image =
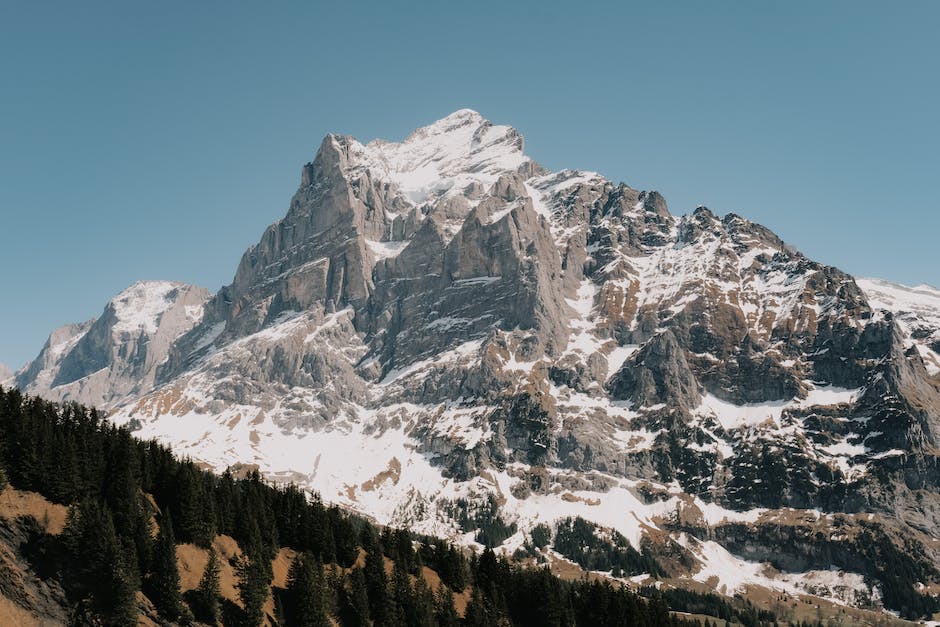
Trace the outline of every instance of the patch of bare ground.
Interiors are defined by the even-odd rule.
[[[565,492],[565,493],[561,495],[561,499],[567,502],[581,502],[589,506],[599,506],[601,501],[597,498],[590,498],[580,497],[573,494],[569,492]]]
[[[391,480],[393,485],[397,485],[401,475],[401,464],[397,457],[393,457],[389,462],[387,468],[362,484],[361,489],[366,492],[370,492],[381,486],[387,480]]]
[[[52,503],[37,493],[17,490],[9,486],[0,495],[0,518],[13,519],[23,516],[31,517],[38,521],[46,532],[52,535],[58,535],[64,530],[68,510],[66,506]]]
[[[213,545],[218,557],[220,568],[220,592],[222,597],[235,603],[240,606],[236,585],[237,577],[232,563],[236,557],[241,556],[241,551],[233,538],[224,535],[216,537],[213,541]],[[177,561],[181,584],[181,591],[185,592],[196,589],[208,563],[208,551],[193,544],[181,544],[176,546]]]
[[[36,618],[29,612],[15,604],[4,596],[0,594],[0,625],[5,625],[21,627],[45,627],[57,624],[50,622],[43,622]]]
[[[219,579],[221,596],[241,607],[237,589],[237,578],[233,563],[242,553],[234,539],[229,536],[221,535],[213,539],[213,546],[218,556],[220,567]],[[192,544],[181,544],[176,547],[178,568],[180,576],[181,591],[185,592],[197,589],[208,562],[208,550]],[[282,547],[272,561],[272,577],[271,588],[286,588],[290,566],[298,553],[292,549]],[[266,617],[267,624],[274,624],[273,618],[275,611],[273,598],[270,594],[263,607]]]
[[[260,467],[258,464],[244,463],[236,463],[227,469],[235,480],[247,478],[249,474],[260,471]]]

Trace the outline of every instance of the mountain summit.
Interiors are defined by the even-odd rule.
[[[648,555],[633,581],[662,578],[706,584],[727,595],[759,587],[795,594],[812,593],[847,605],[882,605],[915,616],[934,608],[925,590],[940,583],[940,463],[940,301],[936,293],[853,277],[806,257],[764,227],[733,214],[719,217],[704,207],[675,217],[662,196],[579,170],[547,171],[525,156],[521,134],[463,109],[394,143],[328,135],[303,173],[286,215],[244,253],[232,282],[211,297],[196,288],[147,285],[111,301],[100,319],[56,332],[35,362],[15,376],[18,387],[62,398],[78,398],[108,405],[115,421],[172,444],[174,449],[221,470],[237,462],[255,464],[270,479],[297,483],[385,523],[516,551],[530,546],[532,529],[547,524],[554,552],[590,568],[580,547],[610,543]],[[887,554],[905,567],[887,569]]]

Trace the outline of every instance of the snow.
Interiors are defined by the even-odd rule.
[[[613,432],[612,439],[622,445],[620,450],[634,452],[651,448],[657,437],[661,434],[667,432],[664,428],[653,432],[646,429],[634,430],[624,430],[618,429]]]
[[[525,186],[527,193],[532,201],[533,208],[538,215],[542,216],[551,223],[553,213],[546,203],[541,192],[530,183],[526,181]]]
[[[847,389],[834,386],[811,387],[805,399],[782,400],[739,405],[720,399],[709,393],[704,394],[702,402],[695,412],[699,415],[714,416],[725,430],[752,427],[768,421],[780,426],[782,413],[788,409],[806,408],[816,406],[828,406],[855,402],[862,392],[861,388]],[[811,386],[810,382],[803,382]]]
[[[906,311],[918,312],[931,317],[940,315],[940,289],[927,285],[912,287],[875,278],[857,278],[856,282],[866,295],[872,307],[895,312]]]
[[[861,574],[836,569],[824,570],[813,570],[797,573],[776,573],[770,564],[751,562],[738,558],[715,541],[700,541],[682,533],[678,543],[692,551],[700,562],[700,570],[692,576],[697,581],[714,584],[718,591],[728,596],[744,591],[747,586],[759,586],[793,595],[811,594],[841,605],[869,604],[880,599],[880,591],[869,587]]]
[[[0,363],[0,386],[8,387],[11,380],[14,374],[13,370],[5,364]]]
[[[615,529],[626,537],[633,547],[639,549],[642,536],[648,530],[654,530],[658,528],[651,520],[656,517],[662,517],[675,510],[678,500],[674,497],[663,501],[647,504],[626,486],[616,487],[605,493],[573,490],[561,494],[534,494],[523,500],[516,499],[509,490],[512,480],[505,472],[494,473],[500,491],[507,500],[502,510],[514,516],[521,529],[529,530],[539,523],[554,523],[565,518],[578,516],[604,527]]]
[[[906,346],[915,345],[923,360],[928,373],[933,376],[940,375],[940,355],[930,347],[932,343],[940,341],[940,290],[928,285],[922,285],[911,287],[878,279],[863,278],[855,280],[867,297],[872,308],[894,312],[896,320],[907,338]],[[915,330],[918,338],[914,340]]]
[[[592,396],[582,392],[576,392],[565,386],[559,387],[553,384],[550,387],[550,393],[554,399],[559,409],[562,409],[568,418],[597,418],[604,417],[621,418],[628,421],[640,415],[630,407],[631,403],[627,401],[615,401],[606,396]],[[637,434],[640,438],[647,439],[640,434],[646,431],[633,431],[619,430],[623,433]],[[622,438],[628,438],[625,434]]]
[[[792,594],[810,594],[823,598],[840,605],[868,605],[881,599],[880,589],[876,588],[872,589],[866,584],[864,576],[860,574],[836,569],[828,570],[812,570],[801,573],[780,573],[776,578],[781,588]]]
[[[495,276],[481,276],[463,279],[461,279],[454,281],[450,288],[456,288],[489,285],[502,279],[501,275]]]
[[[383,242],[366,239],[366,243],[374,255],[376,261],[396,257],[399,255],[410,242],[409,240],[393,241],[389,241]]]
[[[711,394],[707,393],[703,397],[702,402],[696,413],[703,415],[711,415],[715,417],[724,429],[728,430],[757,425],[768,420],[778,423],[783,412],[787,405],[787,401],[778,401],[767,403],[758,403],[742,405],[737,405],[720,399]]]
[[[214,324],[206,330],[204,332],[194,347],[193,352],[197,352],[209,346],[221,335],[225,328],[226,324],[223,320]]]
[[[764,583],[765,579],[762,575],[764,568],[762,564],[740,560],[715,541],[698,542],[690,539],[684,539],[679,542],[687,548],[692,549],[701,562],[701,568],[692,578],[697,581],[712,584],[718,592],[730,596],[744,589],[747,584]]]
[[[435,365],[465,359],[478,353],[482,345],[482,340],[470,340],[459,345],[454,348],[426,359],[420,360],[399,368],[389,371],[379,385],[386,385],[414,375]]]
[[[613,376],[630,357],[639,350],[639,345],[625,345],[615,347],[608,355],[608,366],[607,379]]]
[[[875,460],[890,457],[904,455],[908,452],[901,449],[892,449],[887,451],[886,451],[872,455],[871,459]]]
[[[591,280],[584,280],[579,287],[575,299],[566,299],[568,303],[582,319],[588,318],[592,311],[594,300],[599,289]]]
[[[493,125],[476,112],[468,109],[462,109],[428,126],[418,129],[401,142],[373,141],[365,145],[351,139],[352,166],[367,169],[377,178],[388,180],[396,184],[403,195],[417,206],[436,196],[462,193],[470,185],[476,183],[488,189],[504,172],[517,170],[530,160],[523,154],[523,138],[512,127]]]
[[[702,501],[700,498],[696,497],[693,502],[698,509],[702,512],[703,518],[708,525],[716,525],[726,522],[743,522],[754,523],[768,510],[764,508],[759,508],[743,511],[728,510],[715,503]]]
[[[155,333],[161,317],[174,303],[170,294],[185,284],[167,281],[142,281],[136,283],[115,296],[109,303],[114,309],[117,320],[114,326],[115,331],[133,333],[142,331],[148,334]]]
[[[564,192],[574,188],[579,185],[587,185],[595,188],[597,193],[610,183],[602,176],[594,172],[569,169],[530,178],[525,183],[526,192],[531,200],[534,211],[547,221],[559,252],[563,252],[570,237],[577,232],[586,232],[589,226],[585,223],[566,225],[563,217],[564,201]]]
[[[814,386],[808,393],[806,398],[801,400],[798,404],[802,408],[820,405],[824,406],[854,403],[863,393],[863,388],[841,388],[837,386]]]
[[[863,455],[867,452],[867,448],[863,445],[859,444],[850,444],[845,440],[833,444],[820,447],[820,449],[834,456],[859,456]]]
[[[487,220],[487,224],[494,224],[498,222],[506,216],[513,210],[514,206],[510,205],[491,214]]]
[[[424,490],[435,492],[445,481],[425,457],[414,454],[413,445],[402,429],[387,429],[375,434],[366,433],[366,429],[376,422],[377,412],[359,408],[357,421],[315,432],[285,432],[257,408],[232,406],[216,416],[193,411],[181,416],[164,416],[157,420],[143,421],[137,435],[144,438],[155,437],[221,471],[237,459],[244,463],[256,463],[267,478],[285,481],[296,481],[306,488],[319,491],[328,501],[341,503],[385,520],[395,519],[397,503],[406,501],[409,491]],[[396,477],[393,471],[396,464],[401,467]],[[378,486],[368,490],[370,480]],[[391,475],[381,482],[383,474]]]

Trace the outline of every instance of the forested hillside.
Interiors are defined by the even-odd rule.
[[[0,388],[0,485],[39,493],[53,502],[70,505],[64,532],[40,537],[31,549],[39,569],[60,583],[68,600],[70,620],[77,624],[129,625],[137,622],[139,613],[151,604],[163,622],[185,624],[261,625],[264,621],[288,625],[678,625],[687,624],[671,615],[661,597],[645,599],[613,583],[564,582],[545,569],[522,568],[489,550],[469,557],[445,541],[416,538],[404,530],[382,529],[290,486],[274,487],[256,473],[213,475],[155,442],[137,440],[125,429],[113,427],[98,411],[73,404],[55,404]],[[234,538],[243,551],[234,562],[239,604],[219,595],[219,556],[211,548],[213,539],[222,534]],[[185,541],[210,550],[208,563],[198,588],[182,595],[175,548]],[[272,587],[271,561],[281,546],[296,550],[286,588]],[[435,593],[421,575],[427,566],[442,580]],[[455,606],[453,594],[465,592],[469,599],[461,617]],[[273,616],[263,612],[269,596],[274,595]]]

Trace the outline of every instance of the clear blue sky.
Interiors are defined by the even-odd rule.
[[[372,4],[292,2],[36,2],[9,0],[0,3],[0,266],[4,285],[0,316],[0,360],[17,367],[37,352],[52,327],[97,316],[107,299],[139,278],[177,279],[216,289],[230,281],[241,253],[285,212],[305,161],[311,160],[322,136],[331,131],[391,140],[464,106],[523,131],[530,155],[547,166],[593,169],[638,188],[661,190],[676,215],[702,204],[760,221],[811,256],[856,274],[879,276],[907,283],[940,283],[940,215],[935,187],[940,180],[940,2],[704,2],[620,3],[384,2]]]

